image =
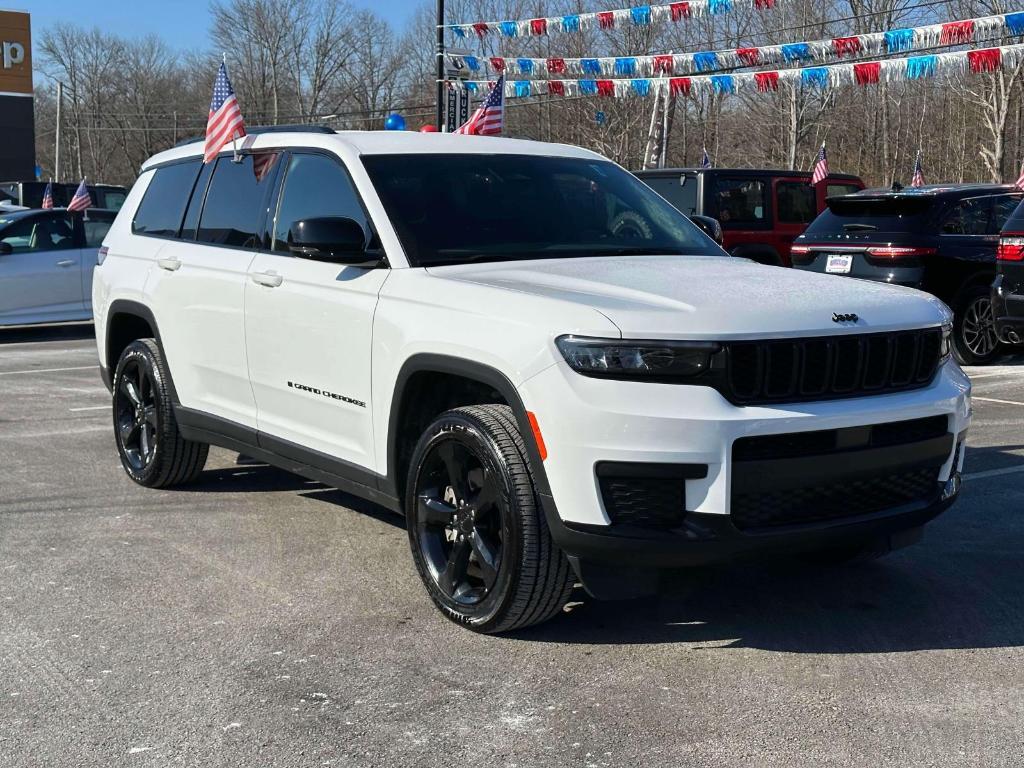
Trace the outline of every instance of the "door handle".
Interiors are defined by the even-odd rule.
[[[160,258],[156,260],[159,267],[168,271],[176,271],[182,266],[182,262],[176,258]]]
[[[68,267],[72,266],[76,263],[75,260],[69,259],[65,259],[57,262],[56,261],[56,265],[60,267]]]
[[[279,274],[273,271],[268,271],[264,272],[255,272],[249,274],[253,281],[260,285],[268,287],[277,287],[281,285],[283,281],[283,277]]]

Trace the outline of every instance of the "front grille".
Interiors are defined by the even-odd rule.
[[[934,377],[940,362],[942,333],[939,327],[894,333],[855,335],[798,339],[725,343],[727,397],[733,402],[743,405],[853,397],[909,390],[926,386]]]
[[[814,485],[764,493],[757,491],[733,494],[731,512],[733,522],[739,530],[762,529],[790,525],[810,524],[880,512],[908,504],[935,500],[939,495],[938,467],[924,468],[824,485]]]

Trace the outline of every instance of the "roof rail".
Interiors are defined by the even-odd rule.
[[[328,126],[312,124],[285,124],[269,126],[256,126],[246,129],[247,135],[256,135],[272,133],[298,132],[303,133],[333,134],[337,132]],[[180,140],[173,146],[178,147],[206,140],[204,135],[199,135]]]

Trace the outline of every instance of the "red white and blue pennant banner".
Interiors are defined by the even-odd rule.
[[[857,57],[895,54],[947,45],[960,45],[1004,35],[1024,36],[1024,12],[988,16],[912,28],[895,29],[882,32],[786,44],[680,54],[658,54],[638,56],[566,58],[495,57],[483,58],[470,55],[446,55],[450,67],[475,72],[489,72],[528,77],[571,75],[614,77],[650,76],[711,72],[738,68],[823,62],[846,56]]]
[[[483,21],[445,25],[458,40],[476,36],[481,37],[492,34],[508,38],[538,36],[556,33],[572,33],[590,29],[610,29],[626,26],[645,26],[662,21],[681,21],[706,15],[719,15],[732,12],[735,7],[741,5],[762,9],[771,9],[785,0],[690,0],[659,5],[641,5],[623,9],[516,20],[494,21]]]
[[[889,59],[883,60],[732,74],[684,76],[664,76],[652,78],[592,78],[506,81],[505,97],[525,97],[541,95],[562,96],[595,96],[612,97],[647,96],[668,89],[670,94],[686,96],[702,93],[732,94],[744,91],[768,92],[777,91],[780,85],[799,85],[826,90],[851,85],[869,85],[881,82],[913,81],[953,74],[994,72],[1002,68],[1012,69],[1024,61],[1024,44]],[[493,84],[486,80],[452,81],[448,86],[473,92]]]

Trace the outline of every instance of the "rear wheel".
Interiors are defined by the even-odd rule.
[[[172,407],[170,393],[170,377],[160,349],[153,339],[140,339],[132,342],[126,347],[117,364],[113,385],[113,417],[116,442],[123,467],[133,481],[147,487],[167,487],[193,481],[205,465],[209,445],[185,440],[179,433]]]
[[[965,365],[982,365],[990,362],[1005,351],[996,334],[994,311],[988,286],[977,285],[964,289],[955,301],[954,312],[953,351],[958,363]]]
[[[521,436],[508,405],[484,405],[455,409],[440,416],[425,430],[412,457],[406,505],[408,534],[416,567],[433,602],[448,618],[481,633],[507,631],[543,622],[563,610],[573,583],[567,557],[554,546],[536,496]]]

